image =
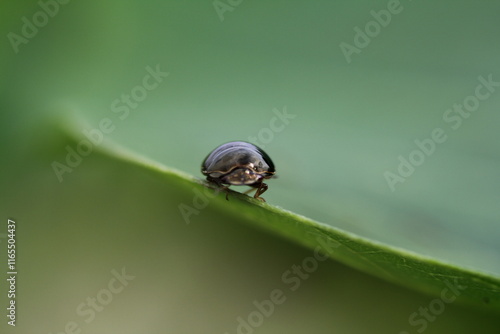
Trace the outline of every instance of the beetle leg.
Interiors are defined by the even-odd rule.
[[[208,181],[215,184],[218,187],[217,192],[224,191],[226,194],[226,200],[229,200],[228,196],[229,194],[229,188],[228,186],[224,186],[220,180],[213,178],[207,177],[207,181]]]
[[[267,184],[266,184],[261,181],[261,182],[257,184],[249,185],[252,188],[244,192],[244,194],[248,194],[253,191],[257,191],[256,192],[253,197],[261,201],[266,202],[264,198],[260,197],[260,195],[264,193],[268,188]]]
[[[267,183],[266,185],[262,180],[258,186],[256,193],[254,194],[254,198],[255,198],[264,202],[265,202],[265,199],[259,196],[264,193],[268,188]]]
[[[242,193],[248,195],[250,193],[257,190],[256,189],[254,186],[250,186],[253,187],[248,190]]]
[[[242,193],[247,195],[250,194],[252,192],[258,192],[256,191],[260,188],[261,184],[259,183],[255,183],[257,184],[248,185],[250,188],[251,186],[251,188],[244,192]]]

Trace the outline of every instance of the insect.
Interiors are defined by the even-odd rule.
[[[247,192],[256,191],[254,198],[265,202],[264,198],[260,197],[268,188],[267,184],[262,181],[272,178],[275,174],[275,168],[273,163],[269,156],[261,149],[251,143],[240,141],[224,143],[212,151],[205,159],[202,164],[201,172],[206,176],[208,181],[217,185],[227,191],[229,189],[223,185],[246,185],[254,188]],[[226,199],[228,199],[228,192],[226,192]]]

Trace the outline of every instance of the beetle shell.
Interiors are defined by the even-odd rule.
[[[204,160],[202,166],[202,173],[207,176],[207,180],[215,183],[219,185],[223,184],[234,185],[249,185],[258,188],[255,198],[259,198],[259,195],[265,191],[267,187],[262,180],[273,177],[275,173],[275,168],[273,163],[269,156],[262,150],[251,143],[239,141],[234,141],[222,145],[213,150]]]

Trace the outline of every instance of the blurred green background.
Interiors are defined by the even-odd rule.
[[[2,220],[15,219],[18,223],[18,328],[12,329],[3,322],[0,328],[10,331],[60,333],[73,320],[83,333],[237,333],[238,317],[246,318],[255,308],[252,301],[268,299],[273,288],[285,291],[286,300],[254,333],[418,333],[472,333],[480,326],[484,333],[498,333],[498,317],[451,304],[425,327],[409,323],[409,317],[434,299],[372,278],[332,261],[325,262],[293,293],[281,280],[282,273],[309,256],[312,252],[239,223],[244,220],[209,206],[185,225],[177,205],[192,202],[190,190],[176,189],[137,168],[92,153],[60,182],[51,166],[53,161],[63,162],[68,150],[53,121],[75,114],[87,122],[80,130],[97,128],[102,119],[109,118],[115,128],[105,137],[169,166],[200,177],[199,167],[205,155],[224,141],[257,139],[276,164],[279,178],[268,182],[267,202],[365,237],[498,277],[500,273],[499,112],[499,86],[455,129],[442,116],[474,95],[482,77],[500,81],[498,2],[460,2],[384,1],[267,1],[194,1],[60,2],[45,0],[1,4],[2,58],[0,147],[3,159],[0,186]],[[406,159],[418,148],[414,140],[427,140],[435,128],[442,128],[447,139],[392,192],[383,174],[388,171],[397,173],[400,155]],[[75,309],[107,287],[113,272],[124,268],[134,279],[88,323]],[[377,25],[375,17],[389,8],[398,11],[347,59],[340,46],[344,43],[356,46],[356,30]],[[152,68],[167,72],[151,90],[141,89]],[[285,111],[292,116],[277,132],[274,119]],[[30,38],[22,37],[29,29],[26,22],[37,22]],[[6,254],[5,235],[0,235],[2,254]],[[127,107],[124,96],[139,96]],[[2,286],[2,306],[7,300]]]

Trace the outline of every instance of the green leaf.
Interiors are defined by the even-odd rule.
[[[258,228],[310,248],[318,258],[325,254],[332,258],[361,271],[394,283],[439,297],[443,299],[451,298],[458,301],[495,312],[500,312],[500,278],[428,257],[423,256],[407,250],[390,246],[334,227],[337,221],[322,223],[268,203],[263,203],[246,195],[230,190],[230,200],[226,201],[225,193],[196,177],[162,164],[108,140],[91,147],[98,152],[122,163],[134,165],[151,173],[167,187],[192,195],[192,202],[178,202],[179,213],[186,224],[190,224],[212,202],[218,210],[235,215],[237,221],[245,221]],[[81,120],[69,118],[61,122],[59,127],[75,147],[87,140],[78,129],[90,127]]]
[[[320,1],[220,1],[232,6],[221,18],[213,2],[111,0],[103,2],[34,1],[2,3],[0,26],[5,40],[0,50],[3,74],[0,83],[0,151],[5,169],[0,175],[1,211],[23,223],[19,238],[23,271],[20,300],[26,321],[18,327],[24,331],[62,332],[69,321],[76,320],[84,331],[145,331],[143,323],[175,332],[234,332],[237,317],[252,313],[247,306],[284,282],[279,280],[295,261],[306,261],[320,244],[330,255],[370,276],[327,260],[310,279],[315,282],[304,288],[260,328],[259,332],[305,332],[314,327],[349,333],[425,330],[408,319],[422,310],[457,295],[462,302],[496,312],[492,317],[480,309],[461,308],[460,303],[446,303],[446,313],[424,323],[426,333],[469,333],[484,325],[486,333],[498,332],[498,279],[500,275],[500,197],[498,187],[500,164],[500,88],[498,2],[467,3],[454,1],[430,2],[415,1],[387,2]],[[193,204],[198,192],[209,193],[198,169],[203,158],[213,147],[231,140],[248,140],[264,147],[275,162],[279,178],[270,181],[265,205],[233,192],[229,202],[218,195],[186,225],[178,205],[205,205],[202,199]],[[118,297],[124,304],[110,304],[88,328],[74,308],[107,285],[109,270],[123,264],[139,275],[135,285]],[[60,183],[51,165],[54,160],[66,164],[67,144],[75,148],[83,130],[99,129],[103,121],[112,125],[105,135],[104,155],[86,156]],[[63,112],[79,110],[84,121],[67,131],[72,143],[56,138],[46,147],[35,133],[54,131],[43,124],[57,114],[61,103]],[[372,275],[432,294],[432,299],[377,279]],[[16,51],[8,36],[25,34],[30,31]],[[240,221],[282,237],[282,239],[241,226]],[[344,42],[358,49],[348,57],[343,51]],[[387,180],[388,171],[400,177],[394,184]],[[45,14],[47,6],[58,7],[56,15]],[[307,252],[287,241],[307,246]],[[39,26],[23,27],[36,19]],[[373,29],[363,38],[358,31]],[[289,318],[304,320],[300,325]]]

